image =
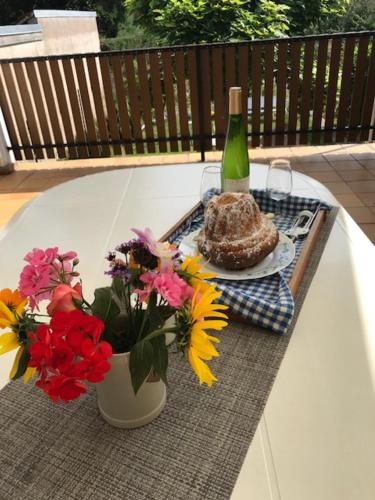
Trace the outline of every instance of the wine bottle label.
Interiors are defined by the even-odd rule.
[[[223,188],[224,192],[241,192],[248,193],[249,191],[249,180],[250,180],[249,176],[248,176],[241,179],[224,179]]]

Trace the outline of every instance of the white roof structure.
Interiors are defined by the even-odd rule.
[[[39,9],[33,11],[34,17],[38,19],[44,18],[71,17],[96,17],[97,15],[95,11],[85,11],[63,10],[37,10]]]
[[[15,45],[37,41],[42,40],[42,28],[37,24],[29,24],[25,25],[0,26],[0,47]]]

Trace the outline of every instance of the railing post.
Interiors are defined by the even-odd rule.
[[[203,114],[203,95],[202,80],[202,76],[201,71],[202,71],[200,51],[200,47],[196,45],[195,51],[196,51],[197,83],[198,96],[199,116],[199,127],[200,145],[201,161],[205,163],[205,140]]]
[[[11,159],[7,146],[4,131],[5,124],[4,120],[3,115],[0,108],[0,175],[4,175],[12,173],[14,170],[14,165]]]

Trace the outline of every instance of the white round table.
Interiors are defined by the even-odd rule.
[[[232,500],[373,500],[375,489],[373,462],[375,451],[375,321],[374,313],[375,253],[373,245],[344,210],[340,211],[297,322],[289,345],[255,436],[251,444],[232,496]],[[22,258],[33,247],[59,246],[62,251],[74,250],[79,253],[81,274],[88,299],[96,287],[107,282],[103,272],[107,266],[104,257],[109,249],[132,236],[131,227],[151,227],[157,236],[162,235],[198,201],[201,175],[204,164],[187,164],[173,166],[147,167],[112,171],[88,176],[62,184],[43,193],[18,212],[0,234],[0,265],[1,287],[15,288],[23,265]],[[304,196],[318,197],[335,204],[335,198],[320,183],[295,172],[293,193]],[[265,166],[251,165],[251,188],[264,188],[266,175]],[[13,355],[9,354],[1,357],[0,383],[6,383]]]

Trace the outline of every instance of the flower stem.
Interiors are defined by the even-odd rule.
[[[155,330],[147,335],[146,337],[140,340],[140,342],[144,342],[149,341],[154,338],[161,335],[168,333],[178,333],[178,328],[176,327],[167,327],[169,328],[164,328],[156,330]]]
[[[147,320],[149,316],[149,304],[148,304],[146,309],[144,313],[144,315],[140,329],[138,333],[137,340],[138,343],[139,339],[142,339],[142,336],[145,325]]]
[[[82,304],[86,305],[91,311],[91,304],[89,303],[82,297]]]

